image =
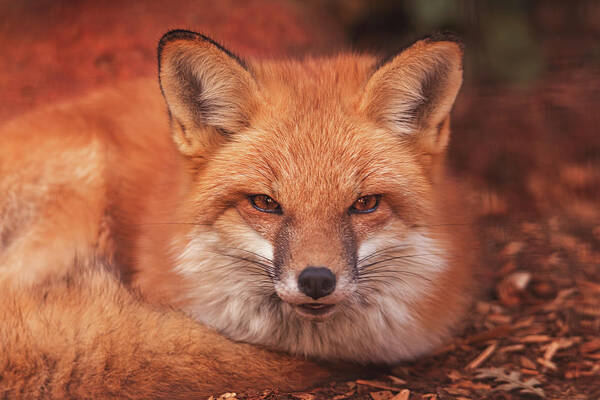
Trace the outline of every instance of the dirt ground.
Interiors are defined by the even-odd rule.
[[[591,61],[587,46],[576,36],[549,34],[542,43],[549,64],[536,82],[526,86],[467,82],[454,110],[453,137],[449,155],[450,167],[471,186],[465,201],[477,205],[481,256],[480,293],[461,335],[432,356],[401,365],[374,376],[366,370],[364,379],[333,383],[304,393],[287,394],[271,391],[222,396],[243,399],[373,399],[510,399],[515,398],[600,399],[600,133],[600,69],[597,59]],[[72,97],[96,87],[141,75],[155,75],[155,44],[164,30],[179,27],[209,32],[243,55],[285,55],[309,50],[320,53],[337,48],[344,42],[343,30],[326,14],[291,3],[253,0],[241,3],[231,0],[212,2],[210,13],[186,1],[119,2],[93,1],[72,2],[38,0],[23,2],[3,2],[0,6],[1,61],[0,88],[0,121],[46,103]]]

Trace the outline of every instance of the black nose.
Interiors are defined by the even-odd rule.
[[[315,300],[326,296],[334,291],[336,282],[335,276],[330,269],[323,267],[306,267],[300,274],[298,278],[298,284],[300,291]]]

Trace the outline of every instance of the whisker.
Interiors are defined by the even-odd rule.
[[[247,266],[243,269],[249,272],[251,267],[258,273],[271,279],[273,279],[275,273],[273,265],[269,265],[259,261],[246,257],[220,252],[215,251],[207,250],[208,252],[222,256],[232,258],[236,260],[236,261],[230,264],[227,264],[228,267],[237,263],[245,262]],[[216,267],[212,271],[216,270],[220,267]],[[220,268],[224,268],[223,266]]]
[[[419,257],[423,257],[437,255],[442,255],[442,253],[421,253],[423,254],[404,255],[391,257],[373,262],[365,265],[358,265],[359,270],[365,270],[365,269],[384,262],[396,260],[401,259],[406,259]]]
[[[242,262],[241,260],[237,260],[227,264],[218,266],[214,266],[210,268],[206,269],[203,268],[202,271],[204,273],[209,273],[217,271],[222,271],[222,270],[230,267],[236,264],[238,264]]]
[[[391,282],[387,279],[371,278],[373,279],[367,279],[362,282],[363,286],[366,284],[373,284],[371,283],[381,284],[385,286],[392,287],[396,287],[397,282]],[[397,281],[398,281],[405,285],[409,284],[404,280],[398,277]]]
[[[421,279],[430,283],[432,282],[432,280],[420,274],[414,272],[408,271],[391,271],[387,272],[377,273],[360,276],[357,278],[359,282],[364,279],[378,278],[399,279],[397,275],[401,275],[413,277]]]
[[[236,250],[237,251],[242,251],[251,254],[272,264],[273,262],[274,261],[257,253],[246,249],[230,247],[228,249]]]
[[[245,274],[259,276],[262,278],[266,277],[270,279],[271,277],[268,272],[261,268],[257,268],[250,265],[246,265],[246,266],[243,270]],[[221,272],[224,269],[226,269],[234,265],[243,262],[240,260],[227,264],[218,266],[208,269],[203,269],[202,272],[203,273]]]
[[[259,295],[272,295],[276,294],[273,282],[276,272],[272,261],[266,257],[249,250],[237,248],[228,248],[231,250],[248,254],[247,256],[216,250],[206,250],[204,251],[234,260],[228,263],[216,264],[207,268],[202,268],[202,273],[218,273],[217,277],[217,285],[220,281],[224,284],[228,284],[229,274],[222,274],[221,272],[228,269],[233,272],[233,267],[242,263],[243,267],[236,267],[235,273],[242,273],[241,278],[242,280],[244,275],[247,283],[246,289]]]
[[[416,224],[410,225],[411,228],[426,228],[430,227],[451,226],[468,226],[475,225],[475,223],[473,222],[465,222],[463,223],[454,223],[434,224],[422,224],[424,225]]]
[[[253,264],[262,266],[263,267],[270,268],[271,266],[260,261],[251,259],[251,258],[246,257],[233,254],[231,254],[219,252],[207,250],[209,252],[227,257],[228,257],[245,261]]]
[[[386,252],[390,252],[394,249],[404,248],[408,248],[409,247],[403,244],[401,245],[397,245],[391,246],[377,250],[362,258],[357,261],[358,264],[363,263],[363,262],[376,256]]]
[[[212,224],[203,223],[187,222],[151,222],[147,223],[143,223],[133,224],[134,225],[140,226],[153,225],[183,225],[204,226],[212,226]]]
[[[364,275],[365,274],[384,271],[388,270],[389,271],[395,271],[404,270],[404,267],[408,265],[411,266],[424,266],[429,264],[415,259],[409,259],[404,261],[400,264],[396,263],[381,263],[367,269],[360,270],[359,273]]]

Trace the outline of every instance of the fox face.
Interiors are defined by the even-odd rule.
[[[459,294],[464,273],[457,260],[452,233],[440,230],[445,214],[442,161],[449,134],[449,113],[462,81],[462,49],[453,41],[421,40],[383,64],[373,57],[349,54],[325,59],[244,62],[205,36],[185,31],[173,31],[163,37],[159,47],[161,88],[169,109],[173,138],[189,169],[189,182],[177,213],[192,226],[183,237],[174,238],[171,247],[175,271],[188,282],[180,295],[188,311],[199,320],[235,339],[269,346],[289,352],[318,358],[391,363],[416,356],[437,347],[448,335],[464,308],[464,294]]]

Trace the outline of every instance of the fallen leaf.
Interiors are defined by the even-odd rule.
[[[523,249],[524,245],[522,242],[518,242],[515,241],[508,243],[505,248],[501,251],[501,254],[505,256],[513,256],[515,255]]]
[[[345,394],[337,395],[331,398],[331,400],[341,400],[349,398],[350,396],[354,394],[355,393],[349,393]]]
[[[552,341],[546,350],[544,354],[543,359],[548,362],[550,362],[551,361],[555,354],[561,346],[561,344],[557,341]]]
[[[314,394],[308,393],[293,393],[290,395],[300,400],[314,400],[316,396]]]
[[[521,368],[521,373],[527,375],[534,375],[536,376],[541,374],[536,370],[532,369],[531,369]]]
[[[540,343],[547,342],[552,340],[552,338],[546,335],[529,335],[519,338],[517,338],[519,342],[526,343]]]
[[[452,381],[455,381],[463,378],[463,376],[459,371],[455,370],[451,370],[447,375]]]
[[[477,370],[476,379],[484,379],[491,378],[501,384],[491,389],[494,391],[506,391],[517,390],[522,393],[527,393],[536,395],[542,398],[545,398],[545,392],[539,387],[540,383],[537,379],[533,378],[524,381],[520,379],[520,372],[512,371],[507,374],[502,368],[481,368]]]
[[[489,314],[486,318],[489,322],[500,325],[505,325],[511,323],[512,319],[512,317],[508,315],[498,314]]]
[[[445,391],[453,395],[456,395],[467,396],[471,394],[469,391],[462,388],[456,387],[448,387],[443,389],[445,390]]]
[[[583,343],[580,347],[580,349],[582,353],[589,353],[594,352],[598,350],[600,350],[600,338],[597,338],[585,343]]]
[[[474,390],[490,390],[491,386],[487,384],[479,382],[474,382],[470,381],[464,380],[457,383],[458,387]]]
[[[388,375],[388,377],[394,384],[401,385],[405,385],[407,382],[404,380],[393,375]]]
[[[479,367],[483,362],[489,358],[496,349],[497,345],[494,343],[488,347],[474,359],[466,366],[466,369],[470,370],[471,369],[475,369]]]
[[[373,400],[392,400],[393,396],[393,394],[389,391],[379,391],[377,392],[370,392],[370,396],[371,396]]]
[[[481,342],[503,337],[509,335],[513,328],[511,325],[501,325],[503,326],[498,326],[494,328],[487,331],[479,332],[468,337],[464,341],[464,343],[469,344]]]
[[[211,396],[207,399],[210,400],[237,400],[237,394],[235,393],[225,393],[216,398],[213,396]]]
[[[500,353],[504,353],[520,351],[524,349],[526,347],[522,344],[515,344],[517,345],[512,345],[506,346],[500,349],[499,350]]]
[[[536,361],[541,365],[552,370],[556,370],[557,368],[556,364],[549,360],[547,360],[543,358],[537,358],[537,360]]]
[[[363,380],[356,380],[356,383],[362,385],[383,389],[394,391],[399,391],[402,389],[391,386],[379,381]]]
[[[526,357],[525,356],[521,356],[520,359],[520,363],[522,367],[528,369],[535,370],[537,366],[536,365],[535,363]]]
[[[394,396],[391,400],[408,400],[410,396],[410,390],[406,389],[402,389],[398,394]]]

